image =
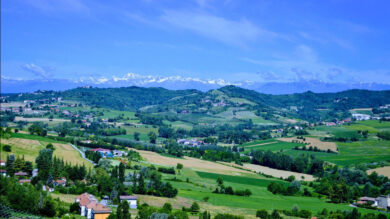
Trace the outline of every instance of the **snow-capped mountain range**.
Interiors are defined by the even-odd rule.
[[[234,85],[240,87],[254,90],[259,92],[273,94],[280,94],[301,93],[309,90],[317,93],[326,92],[336,92],[351,89],[386,90],[390,89],[390,84],[370,83],[330,83],[313,80],[309,81],[283,82],[265,82],[243,81],[230,82],[223,79],[202,79],[189,77],[175,76],[170,76],[166,77],[162,76],[144,75],[133,73],[128,73],[121,77],[115,76],[109,77],[83,77],[75,80],[69,79],[35,79],[31,80],[17,79],[2,77],[1,84],[1,93],[9,93],[32,92],[38,90],[65,90],[83,86],[103,87],[125,87],[129,86],[150,87],[162,87],[168,89],[178,90],[185,89],[195,89],[205,91],[218,88],[229,85]]]

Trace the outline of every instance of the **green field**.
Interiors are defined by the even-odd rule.
[[[282,151],[285,153],[289,153],[286,151],[289,151],[296,146],[300,146],[300,147],[304,144],[297,143],[293,143],[280,141],[273,139],[267,139],[269,140],[264,140],[256,141],[241,145],[245,148],[244,152],[249,152],[252,150],[262,150],[267,151],[269,150],[275,152]]]
[[[274,178],[267,178],[260,176],[253,175],[235,176],[225,175],[203,172],[194,172],[193,170],[185,168],[180,175],[175,176],[185,181],[181,182],[170,181],[179,191],[178,196],[196,200],[201,203],[204,202],[204,198],[208,196],[208,203],[215,206],[226,207],[228,210],[232,208],[237,209],[244,210],[246,215],[255,215],[255,211],[258,209],[265,209],[270,211],[273,209],[281,209],[290,210],[294,205],[298,205],[300,209],[304,209],[312,211],[314,213],[320,211],[324,208],[335,210],[349,210],[353,209],[346,204],[336,204],[328,203],[326,199],[322,198],[321,199],[312,197],[274,195],[267,190],[267,185],[273,181],[288,183]],[[216,187],[216,179],[221,176],[224,180],[224,186],[231,186],[235,189],[247,189],[251,190],[252,194],[250,197],[244,197],[229,195],[211,193]],[[362,212],[375,212],[365,209],[358,209]],[[190,179],[190,183],[185,182],[186,177]],[[165,179],[173,177],[165,175]]]

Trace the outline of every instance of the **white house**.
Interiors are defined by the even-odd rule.
[[[379,208],[385,209],[389,209],[390,207],[390,194],[389,194],[386,196],[382,195],[380,196],[376,199],[378,207]]]
[[[371,116],[366,114],[362,114],[354,113],[352,115],[353,118],[359,121],[366,120],[372,119],[371,118]]]
[[[128,154],[126,152],[118,150],[114,150],[112,151],[114,156],[116,157],[120,157],[125,156]]]
[[[137,207],[137,196],[120,196],[120,200],[123,201],[121,200],[125,200],[129,203],[129,207],[132,209],[136,209]]]

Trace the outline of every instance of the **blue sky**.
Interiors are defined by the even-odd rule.
[[[120,77],[128,73],[144,75],[193,77],[202,79],[219,78],[231,81],[285,82],[290,81],[319,80],[326,82],[369,83],[373,82],[390,84],[390,1],[358,1],[354,0],[304,1],[201,0],[185,1],[157,0],[125,1],[53,0],[13,0],[2,1],[1,62],[2,77],[10,79],[34,79],[63,78],[67,79]]]

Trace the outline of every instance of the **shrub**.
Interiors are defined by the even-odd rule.
[[[256,217],[264,219],[267,219],[269,216],[268,212],[266,210],[262,209],[258,210],[257,209],[256,216]]]
[[[3,151],[7,152],[11,152],[11,148],[12,149],[10,145],[4,145],[3,147]]]

